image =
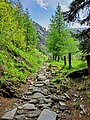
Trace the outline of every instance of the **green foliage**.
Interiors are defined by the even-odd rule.
[[[88,92],[86,93],[88,101],[90,104],[90,92]]]
[[[0,45],[2,49],[5,48],[9,47],[8,46],[8,43],[14,44],[14,45],[19,47],[22,48],[24,47],[24,35],[23,37],[24,30],[23,28],[19,28],[19,24],[18,21],[15,20],[14,16],[15,8],[12,8],[12,7],[9,3],[5,2],[0,2],[0,14],[1,18],[0,23],[0,39],[1,37],[0,41],[1,39]]]
[[[70,72],[71,72],[85,68],[87,65],[88,64],[84,61],[79,60],[77,59],[73,59],[72,62],[72,68],[70,69],[69,70],[68,63],[65,67],[63,61],[63,60],[59,62],[54,61],[50,61],[50,64],[55,65],[57,65],[59,70],[63,72],[62,73],[63,76]]]
[[[85,56],[87,55],[90,54],[90,46],[89,48],[90,44],[90,34],[89,36],[90,33],[89,32],[90,30],[86,31],[88,30],[86,30],[84,31],[78,35],[79,42],[80,44],[79,43],[79,48],[82,52],[84,57]],[[88,33],[87,34],[87,32],[88,32]],[[82,35],[81,36],[81,34],[82,34]]]
[[[73,72],[74,71],[79,70],[86,67],[86,63],[83,61],[79,61],[81,60],[74,59],[72,62],[72,66],[73,66],[70,70],[67,64],[65,67],[63,61],[58,62],[56,61],[49,61],[50,65],[53,66],[57,66],[57,70],[55,71],[58,71],[55,75],[51,80],[50,83],[51,81],[51,83],[56,85],[59,90],[60,88],[60,84],[65,82],[67,85],[69,87],[71,83],[70,84],[70,80],[65,78],[65,75],[69,73],[69,72]],[[82,85],[77,88],[80,88],[80,91],[85,90],[85,85]]]
[[[30,18],[28,10],[24,11],[21,4],[19,0],[18,0],[16,4],[13,3],[5,0],[1,0],[0,3],[0,83],[1,85],[4,81],[8,79],[13,80],[18,80],[25,81],[26,77],[32,73],[37,71],[39,67],[46,59],[47,58],[36,49],[37,41],[37,34],[31,18]]]
[[[58,83],[57,84],[64,80],[65,80],[63,76],[60,74],[56,76],[51,80],[51,83],[56,83],[54,84]]]
[[[0,81],[3,81],[7,79],[17,80],[21,80],[25,81],[27,76],[37,71],[39,67],[46,59],[46,57],[39,52],[37,51],[39,50],[33,49],[32,48],[31,52],[29,52],[27,53],[21,50],[15,51],[17,55],[17,57],[14,56],[9,53],[6,54],[4,51],[0,52],[0,62],[1,60],[0,65],[1,65],[5,68],[2,69],[3,76],[1,76]]]
[[[90,100],[90,92],[87,92],[87,96]]]
[[[36,46],[37,44],[37,35],[36,30],[33,24],[32,19],[30,19],[30,17],[28,9],[27,8],[24,16],[24,20],[25,34],[25,39],[27,50],[28,51],[30,51],[30,47],[32,46]]]
[[[31,19],[30,19],[28,14],[30,13],[26,12],[28,11],[24,12],[21,5],[19,1],[17,2],[16,6],[13,7],[9,2],[0,1],[0,17],[1,15],[0,24],[0,37],[2,41],[0,43],[3,48],[3,44],[5,48],[6,46],[7,48],[7,42],[12,44],[19,48],[25,50],[23,49],[27,49],[31,47],[29,46],[36,45],[37,39],[36,39],[37,37],[35,28]]]
[[[58,53],[62,51],[59,50],[63,50],[61,48],[64,43],[63,40],[64,42],[63,38],[63,34],[65,29],[65,27],[64,23],[65,25],[61,11],[61,8],[59,4],[58,5],[55,12],[55,16],[51,16],[53,17],[50,19],[51,24],[50,25],[49,32],[47,40],[48,47],[51,53],[52,52],[60,54]]]
[[[78,109],[80,105],[78,101],[75,101],[73,104],[73,106],[77,109]]]
[[[80,91],[85,91],[86,90],[86,86],[83,84],[81,84],[78,89]]]
[[[71,37],[67,39],[65,47],[66,47],[66,53],[74,53],[72,54],[79,52],[78,46],[78,42],[73,39],[75,38]]]
[[[90,26],[89,28],[90,24],[90,9],[89,11],[90,5],[90,0],[85,0],[87,1],[83,0],[76,0],[72,1],[71,5],[70,3],[69,11],[65,12],[64,16],[65,14],[65,19],[70,22],[73,22],[78,21],[81,25],[85,25],[83,24],[87,25],[87,29],[86,27],[83,31],[80,31],[79,35],[76,35],[76,36],[79,40],[80,45],[80,49],[84,55],[85,56],[88,54],[90,54],[90,46],[89,48],[90,44]]]
[[[59,55],[61,56],[66,54],[70,52],[73,53],[75,53],[77,50],[78,52],[77,43],[71,35],[71,30],[67,28],[66,24],[63,18],[63,16],[60,5],[58,4],[57,8],[56,9],[54,17],[53,14],[50,20],[51,24],[50,25],[49,32],[47,40],[47,43],[49,51],[55,54],[56,56]]]

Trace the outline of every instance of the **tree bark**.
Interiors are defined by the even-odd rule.
[[[55,60],[55,56],[53,52],[53,60]]]
[[[66,56],[64,56],[64,66],[66,66]]]
[[[57,58],[57,54],[55,54],[55,62]]]
[[[87,61],[88,69],[88,75],[90,79],[90,55],[87,55],[86,59],[87,57]]]
[[[73,67],[71,65],[71,53],[68,54],[69,60],[69,68]]]
[[[60,60],[60,55],[58,55],[58,63]]]

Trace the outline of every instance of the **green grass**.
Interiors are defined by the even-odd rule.
[[[58,69],[60,69],[65,76],[67,73],[75,71],[75,70],[79,70],[87,67],[86,61],[76,60],[76,59],[72,61],[72,66],[70,70],[68,63],[67,64],[66,66],[64,66],[64,62],[63,61],[57,62],[56,61],[50,61],[50,64],[58,66]],[[68,61],[67,62],[68,62]]]
[[[11,52],[9,51],[10,52],[6,51],[0,51],[0,72],[2,73],[0,77],[0,83],[1,85],[4,81],[5,83],[5,80],[12,80],[17,81],[15,80],[25,81],[27,76],[36,72],[42,64],[43,62],[47,60],[47,57],[37,50],[38,49],[32,48],[30,52],[27,52],[20,50],[14,46],[11,46],[12,51]]]
[[[59,73],[54,77],[53,78],[51,81],[51,83],[56,84],[57,84],[61,81],[65,80],[64,77],[65,75],[71,72],[82,69],[87,67],[86,61],[76,60],[76,59],[72,61],[72,65],[71,70],[69,67],[68,62],[66,66],[64,66],[64,62],[62,61],[59,62],[55,61],[50,61],[49,64],[51,64],[53,66],[57,66],[58,67],[58,71],[61,71],[61,73]]]

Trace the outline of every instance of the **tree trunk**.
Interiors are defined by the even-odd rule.
[[[55,60],[55,56],[53,52],[53,60]]]
[[[57,54],[55,54],[55,62],[57,58]]]
[[[58,63],[60,60],[60,55],[58,55]]]
[[[66,56],[64,56],[64,66],[66,66]]]
[[[71,65],[71,53],[68,54],[69,60],[69,68],[73,67]]]
[[[87,61],[88,69],[88,75],[90,79],[90,55],[87,55],[86,59],[87,57]]]

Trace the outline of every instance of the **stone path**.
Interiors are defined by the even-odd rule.
[[[53,70],[48,71],[47,68],[47,64],[44,64],[44,65],[35,75],[32,79],[28,89],[24,94],[22,98],[17,101],[17,103],[15,103],[15,106],[6,112],[4,116],[3,114],[2,120],[71,120],[70,110],[70,106],[67,106],[66,103],[66,99],[67,101],[69,97],[66,93],[64,96],[61,96],[60,91],[58,91],[56,87],[50,84],[50,78],[54,75],[55,71],[54,73],[55,68],[53,68]]]

